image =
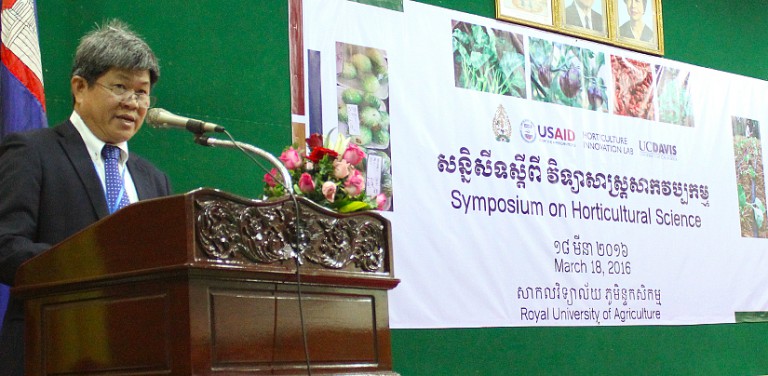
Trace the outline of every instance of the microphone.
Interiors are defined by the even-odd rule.
[[[219,125],[176,115],[170,112],[160,108],[150,108],[147,113],[146,122],[156,128],[184,128],[191,132],[198,134],[209,132],[224,132],[225,128]]]

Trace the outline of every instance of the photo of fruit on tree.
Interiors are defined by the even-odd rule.
[[[386,51],[376,48],[336,42],[336,73],[338,116],[337,132],[362,148],[366,154],[363,166],[359,166],[366,176],[366,192],[370,195],[385,194],[388,200],[384,210],[392,210],[392,171],[391,166],[389,88],[388,61]]]
[[[758,121],[741,117],[732,117],[732,124],[735,166],[737,179],[741,235],[745,237],[764,238],[768,237],[768,230],[766,226],[766,219],[765,178],[762,160],[762,150],[759,125]]]
[[[654,120],[655,113],[654,104],[654,90],[652,70],[650,64],[616,55],[611,55],[611,62],[612,72],[614,79],[614,101],[615,105],[614,109],[614,113],[618,115],[629,116],[649,120]]]
[[[521,35],[464,22],[453,20],[452,25],[452,35],[455,87],[521,98],[525,97],[526,90],[524,66],[525,65],[523,37]]]
[[[656,71],[658,94],[659,121],[667,123],[690,127],[694,127],[694,120],[692,112],[691,90],[689,84],[690,72],[684,72],[678,69],[656,65]]]
[[[529,38],[532,96],[534,100],[603,112],[608,112],[606,77],[608,73],[604,54],[590,50],[532,37]]]

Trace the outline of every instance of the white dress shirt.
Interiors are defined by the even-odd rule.
[[[85,144],[101,182],[106,197],[106,187],[104,166],[104,162],[101,151],[106,143],[96,137],[84,122],[77,112],[73,111],[69,119],[81,136]],[[125,190],[131,203],[138,202],[138,195],[130,173],[126,167],[126,163],[129,157],[127,141],[114,145],[121,149],[121,155],[118,166],[123,177]]]

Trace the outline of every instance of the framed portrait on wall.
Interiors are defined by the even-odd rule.
[[[661,11],[661,0],[610,0],[615,22],[612,23],[614,39],[618,45],[632,49],[659,54],[663,54],[663,33]]]
[[[496,15],[498,19],[524,24],[546,29],[554,29],[553,0],[496,0]]]
[[[498,19],[561,33],[655,55],[663,55],[664,48],[662,18],[662,0],[496,0],[496,18]]]
[[[563,29],[591,39],[598,38],[603,38],[607,39],[609,37],[608,10],[606,0],[560,0],[558,8],[559,23]]]

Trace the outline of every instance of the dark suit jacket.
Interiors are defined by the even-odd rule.
[[[109,214],[103,188],[83,140],[70,121],[55,127],[7,136],[0,148],[0,283],[12,285],[17,269],[24,262]],[[11,297],[4,320],[0,342],[0,375],[23,375],[23,305]],[[170,184],[167,176],[148,162],[132,153],[128,161],[127,166],[135,184],[139,199],[147,199],[171,194]]]
[[[574,2],[565,9],[565,23],[568,25],[580,27],[586,27],[583,24],[576,7],[578,5]],[[591,9],[591,17],[592,29],[599,32],[603,33],[603,16],[599,13]]]

